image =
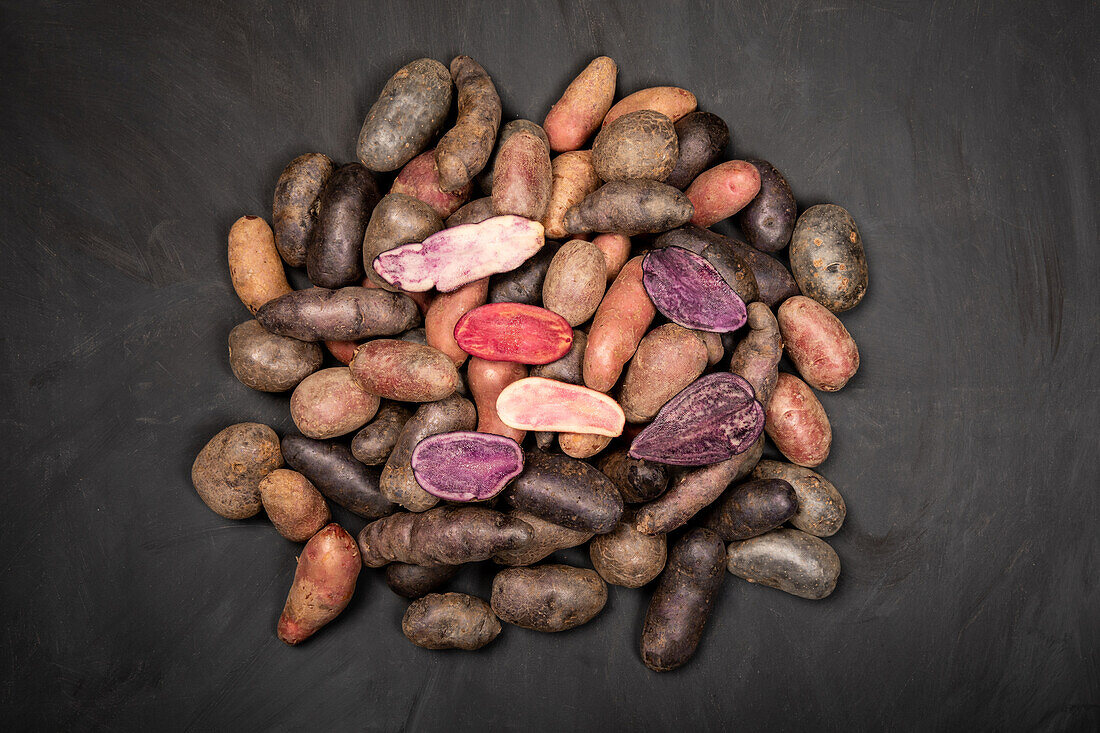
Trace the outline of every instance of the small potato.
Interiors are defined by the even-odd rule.
[[[706,344],[695,332],[673,323],[667,323],[655,329],[643,337],[627,368],[618,399],[628,422],[639,423],[651,421],[665,403],[697,379],[707,367],[708,355]]]
[[[791,188],[780,172],[766,160],[749,160],[759,170],[761,181],[760,192],[739,214],[740,227],[750,245],[763,252],[776,252],[787,246],[790,241],[795,224],[797,207]]]
[[[461,317],[471,310],[485,303],[488,293],[489,278],[482,278],[449,293],[441,293],[435,297],[425,317],[425,334],[428,345],[440,350],[452,359],[456,367],[461,367],[469,355],[460,348],[454,337],[455,327]]]
[[[749,303],[747,310],[749,331],[736,346],[731,357],[730,371],[746,379],[753,388],[757,399],[766,409],[771,399],[778,379],[778,365],[782,357],[784,346],[777,321],[769,307],[762,303]]]
[[[793,375],[780,372],[774,393],[766,408],[766,418],[765,429],[768,436],[784,456],[793,463],[810,468],[820,465],[828,457],[832,439],[831,426],[822,405],[809,387],[804,382]]]
[[[798,500],[793,488],[787,481],[779,479],[755,479],[730,488],[712,505],[704,520],[703,525],[714,531],[725,541],[743,540],[760,535],[781,525],[793,517],[798,508]]]
[[[291,416],[299,431],[308,437],[316,439],[327,439],[346,434],[363,426],[376,414],[380,399],[375,395],[365,391],[356,383],[349,368],[341,366],[321,370],[304,379],[294,390],[290,403]]]
[[[369,171],[359,163],[351,163],[336,169],[326,182],[318,201],[318,216],[306,251],[306,267],[310,282],[319,287],[337,288],[357,283],[363,279],[362,247],[365,231],[373,210],[381,197],[377,183]]]
[[[841,389],[857,371],[859,366],[859,352],[853,339],[839,319],[824,306],[805,296],[796,296],[784,302],[777,311],[777,319],[787,353],[804,380],[815,389],[831,392]]]
[[[613,181],[605,184],[566,212],[565,227],[570,234],[581,234],[589,232],[614,232],[630,236],[640,234],[664,232],[681,226],[691,220],[694,211],[691,200],[681,191],[657,181],[640,179]]]
[[[426,203],[408,194],[391,192],[382,198],[372,213],[364,235],[362,246],[363,262],[367,280],[376,287],[392,291],[397,289],[384,280],[373,268],[373,261],[382,253],[408,243],[420,242],[443,228],[443,223],[435,210]]]
[[[602,121],[604,129],[623,115],[639,110],[650,110],[662,113],[675,122],[696,109],[697,103],[695,95],[685,89],[667,86],[643,89],[624,97],[609,110]]]
[[[593,60],[569,85],[561,97],[548,112],[543,125],[549,139],[551,149],[556,152],[579,150],[598,128],[613,103],[618,68],[614,61],[608,57],[602,56]]]
[[[407,638],[419,647],[433,650],[457,649],[470,651],[480,649],[495,639],[503,628],[488,603],[479,598],[461,593],[431,594],[414,601],[407,609],[402,620],[402,631]]]
[[[669,478],[669,467],[663,464],[630,457],[624,448],[613,452],[601,458],[597,464],[600,470],[613,481],[626,503],[639,503],[652,501],[664,493],[668,486]]]
[[[599,187],[600,181],[593,165],[592,151],[578,150],[563,153],[554,158],[551,163],[552,173],[551,195],[543,221],[546,237],[560,239],[569,236],[563,221],[567,210],[579,204]]]
[[[230,333],[228,341],[230,367],[234,374],[241,383],[253,389],[266,392],[284,392],[294,387],[301,381],[320,367],[323,361],[323,354],[319,345],[269,333],[257,320],[249,320],[238,325]]]
[[[400,403],[387,401],[382,404],[373,420],[360,430],[352,440],[351,451],[355,458],[364,464],[370,466],[384,463],[392,451],[405,424],[412,417],[412,412]]]
[[[458,210],[469,198],[473,185],[469,182],[451,191],[446,191],[441,188],[440,177],[436,162],[434,150],[429,150],[415,157],[404,166],[392,184],[390,192],[402,194],[418,199],[428,205],[441,219],[445,219]]]
[[[552,182],[552,171],[548,148],[543,140],[531,132],[524,130],[510,136],[501,144],[493,175],[492,200],[494,213],[498,215],[515,215],[538,221],[545,216],[550,199]]]
[[[613,282],[625,264],[630,258],[631,244],[630,238],[626,235],[614,233],[602,233],[593,238],[592,243],[603,253],[605,260],[607,282]]]
[[[281,440],[281,449],[288,465],[305,476],[328,499],[357,515],[370,520],[391,514],[397,508],[383,496],[379,489],[378,473],[355,459],[347,446],[336,442],[315,440],[297,434],[287,434]]]
[[[377,339],[363,344],[357,351],[349,367],[357,383],[366,391],[387,399],[409,402],[433,402],[444,398],[454,393],[459,383],[459,375],[450,357],[435,348],[396,339]]]
[[[729,128],[721,118],[709,112],[695,111],[681,118],[675,125],[679,146],[679,158],[673,171],[665,178],[664,182],[681,190],[685,189],[700,173],[715,163],[730,142]]]
[[[280,176],[275,188],[272,219],[275,244],[285,263],[293,267],[304,267],[306,263],[306,250],[316,222],[319,195],[335,168],[335,164],[329,157],[320,153],[309,153],[297,157],[288,164]]]
[[[722,342],[722,338],[720,334],[714,332],[694,331],[696,335],[703,339],[707,349],[708,357],[708,366],[712,366],[718,363],[724,355],[724,346]]]
[[[583,367],[584,382],[589,388],[608,393],[618,380],[624,366],[634,354],[646,330],[657,313],[642,283],[642,257],[638,256],[626,263],[619,275],[609,288],[595,315],[589,332]]]
[[[309,539],[299,559],[293,583],[277,626],[277,637],[287,645],[297,645],[311,636],[341,613],[351,600],[361,567],[360,557],[354,539],[338,524],[330,524]]]
[[[447,228],[468,224],[479,223],[495,216],[493,209],[491,196],[486,196],[466,203],[446,219],[445,224]]]
[[[821,475],[807,468],[777,461],[766,460],[759,463],[752,473],[754,479],[780,479],[790,483],[797,497],[797,512],[789,519],[791,526],[818,537],[833,536],[841,527],[846,517],[846,503],[835,486]]]
[[[234,223],[229,232],[228,251],[230,274],[234,289],[244,305],[254,314],[266,303],[292,291],[287,279],[271,228],[261,217],[243,216]]]
[[[347,287],[336,290],[316,288],[290,292],[264,305],[256,314],[256,320],[271,333],[306,341],[339,340],[353,340],[397,334],[416,326],[421,320],[416,304],[407,295],[362,287]]]
[[[760,172],[754,165],[745,161],[728,161],[703,172],[686,189],[685,194],[695,209],[691,221],[694,226],[708,227],[737,213],[756,197],[760,189]]]
[[[478,432],[489,433],[511,438],[521,444],[527,431],[510,427],[502,422],[496,410],[496,402],[501,391],[510,384],[528,376],[528,370],[525,365],[512,362],[492,361],[471,357],[467,372],[467,377],[470,393],[476,404],[478,417],[477,428]]]
[[[664,180],[674,168],[679,156],[678,140],[673,123],[666,115],[649,110],[641,110],[623,115],[610,124],[605,125],[593,142],[592,152],[594,169],[602,181],[638,179]]]
[[[496,553],[493,560],[499,564],[509,566],[529,566],[542,560],[555,551],[577,546],[589,541],[593,536],[592,532],[571,529],[555,524],[535,515],[513,508],[507,515],[525,522],[531,527],[533,534],[531,541],[521,547]]]
[[[446,66],[431,58],[419,58],[400,68],[387,82],[365,118],[357,140],[357,156],[364,166],[374,171],[387,172],[399,169],[424,149],[442,125],[450,109],[452,97],[452,85],[451,76]]]
[[[491,604],[493,610],[500,619],[522,628],[544,632],[556,632],[568,630],[586,623],[599,614],[607,602],[607,586],[597,573],[592,570],[561,565],[544,565],[533,568],[511,568],[500,571],[495,577],[492,585]]]
[[[587,463],[564,456],[530,451],[525,457],[525,468],[503,495],[508,505],[534,514],[554,523],[574,530],[604,533],[612,530],[623,513],[623,502],[614,485],[607,477]]]
[[[573,458],[586,459],[594,456],[608,446],[612,439],[610,436],[585,433],[562,432],[558,434],[559,446],[564,454]]]
[[[573,341],[567,354],[559,359],[544,365],[536,365],[530,368],[530,376],[550,379],[577,385],[583,385],[583,360],[587,342],[587,335],[582,331],[574,329],[573,334]]]
[[[533,134],[543,142],[545,147],[549,150],[549,143],[545,131],[538,124],[526,119],[515,119],[501,126],[496,145],[490,158],[485,167],[475,178],[479,187],[487,194],[491,195],[493,190],[494,174],[495,165],[504,144],[509,138],[520,132],[525,131]]]
[[[602,252],[594,244],[580,240],[572,240],[561,247],[551,262],[543,284],[542,300],[546,308],[562,316],[573,327],[579,326],[593,316],[603,297],[606,284],[606,262]]]
[[[501,119],[501,102],[493,82],[484,68],[468,56],[458,56],[450,63],[450,72],[457,90],[457,117],[454,127],[441,138],[435,150],[435,157],[439,172],[439,185],[444,192],[453,192],[466,187],[477,174],[483,170],[491,155]]]
[[[541,305],[543,284],[550,264],[559,247],[554,242],[546,242],[544,247],[517,267],[504,273],[494,275],[490,280],[488,302],[492,303],[511,302],[529,305]]]
[[[267,475],[259,484],[260,497],[265,511],[278,532],[285,538],[294,542],[305,542],[331,521],[330,511],[323,497],[308,479],[300,473],[287,469],[276,469]]]
[[[796,529],[780,528],[760,536],[730,544],[727,551],[729,572],[750,582],[781,590],[800,597],[815,600],[825,598],[834,591],[840,571],[840,561],[835,551],[823,540]]]
[[[595,569],[607,583],[628,588],[639,588],[655,579],[665,567],[667,551],[666,535],[644,535],[634,528],[631,516],[626,516],[612,532],[594,537],[589,546],[590,559]]]
[[[241,423],[227,427],[215,435],[198,454],[192,467],[192,482],[201,499],[216,513],[230,519],[242,519],[256,515],[262,507],[259,484],[266,475],[284,464],[277,434],[268,426],[256,423]]]
[[[425,566],[402,563],[391,563],[385,567],[384,574],[387,585],[398,595],[410,599],[420,598],[432,592],[443,585],[457,574],[462,567],[458,565],[441,565]]]
[[[865,254],[860,235],[852,215],[840,206],[825,204],[811,207],[797,219],[789,252],[792,272],[802,294],[817,301],[834,313],[840,313],[856,306],[865,295],[868,285],[868,272]]]

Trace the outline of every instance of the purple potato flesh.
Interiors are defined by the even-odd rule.
[[[690,329],[720,333],[733,331],[743,326],[747,319],[746,305],[713,265],[702,256],[683,248],[672,246],[650,251],[643,260],[643,285],[657,309],[673,322]]]
[[[441,499],[453,501],[482,501],[494,497],[514,478],[522,472],[524,464],[522,448],[513,439],[492,434],[469,431],[460,431],[434,435],[422,440],[413,451],[411,460],[414,477],[424,490]]]

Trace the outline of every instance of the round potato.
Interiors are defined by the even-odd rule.
[[[664,180],[674,168],[679,156],[678,138],[672,121],[663,114],[649,110],[640,110],[622,116],[602,129],[595,139],[592,149],[593,162],[597,175],[604,181],[640,179]]]
[[[825,204],[811,207],[797,219],[789,251],[792,272],[802,294],[820,303],[835,314],[854,308],[865,295],[868,285],[868,272],[865,254],[860,235],[852,215],[840,206]]]
[[[343,435],[361,427],[373,418],[379,407],[379,398],[375,395],[365,391],[357,384],[349,368],[341,366],[321,370],[304,379],[295,389],[291,397],[290,408],[292,419],[300,431],[309,438],[326,439]]]
[[[581,240],[572,240],[561,247],[554,256],[547,271],[543,286],[542,298],[544,307],[562,316],[573,327],[578,326],[591,318],[602,300],[606,284],[606,262],[603,254],[594,244]]]
[[[414,601],[408,608],[402,620],[402,631],[408,639],[418,646],[433,650],[448,649],[475,650],[483,647],[495,639],[503,629],[489,604],[479,598],[461,593],[431,594]]]
[[[628,422],[639,423],[651,421],[665,403],[697,379],[708,366],[708,352],[706,343],[693,331],[673,323],[667,323],[655,329],[643,337],[628,365],[618,399]]]
[[[545,565],[533,568],[511,568],[500,571],[493,580],[490,606],[500,619],[520,627],[543,632],[557,632],[571,629],[588,622],[602,610],[607,600],[607,585],[595,571],[563,565]]]
[[[306,542],[330,522],[331,516],[329,508],[322,495],[304,475],[293,470],[281,468],[270,472],[259,484],[260,497],[265,511],[278,532],[287,539],[296,542]]]
[[[256,320],[249,320],[238,325],[230,333],[228,340],[230,366],[237,379],[243,384],[253,389],[266,392],[283,392],[291,389],[321,366],[324,354],[318,344],[299,340],[270,333]]]
[[[589,546],[590,559],[597,572],[608,584],[631,588],[638,588],[654,580],[665,567],[667,552],[666,534],[648,535],[640,533],[633,527],[633,518],[627,515],[612,532],[594,537]]]
[[[199,496],[216,513],[230,519],[241,519],[253,516],[262,508],[259,484],[270,472],[284,465],[278,435],[268,426],[256,423],[241,423],[227,427],[215,435],[199,453],[192,467],[192,481]]]

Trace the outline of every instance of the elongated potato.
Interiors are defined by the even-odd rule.
[[[778,170],[768,162],[763,160],[749,160],[760,172],[761,185],[759,193],[739,214],[740,227],[750,245],[764,252],[776,252],[787,246],[792,236],[796,218],[796,203],[790,187],[786,180]]]
[[[504,423],[516,429],[543,431],[586,433],[614,437],[621,434],[626,421],[619,405],[608,395],[580,386],[537,377],[529,377],[508,385],[498,396],[496,406],[497,414]]]
[[[485,166],[491,154],[501,119],[501,102],[495,87],[487,72],[469,56],[459,56],[451,61],[450,71],[458,93],[458,113],[455,125],[440,140],[435,150],[435,157],[439,172],[439,182],[443,191],[453,192],[467,185]]]
[[[253,516],[263,508],[258,485],[266,475],[283,465],[283,456],[280,451],[278,437],[270,427],[256,423],[241,423],[227,427],[215,435],[198,454],[192,467],[192,482],[200,498],[216,513],[230,519],[241,519]]]
[[[502,144],[494,167],[492,195],[494,213],[498,215],[515,215],[538,221],[542,220],[546,213],[550,198],[552,182],[552,171],[548,148],[543,140],[531,132],[524,130],[511,136]]]
[[[607,586],[597,573],[592,570],[561,565],[545,565],[533,568],[511,568],[500,571],[493,580],[491,599],[492,609],[501,620],[523,628],[544,632],[556,632],[568,630],[588,622],[602,610],[607,600]]]
[[[573,327],[579,326],[593,316],[603,297],[606,284],[606,263],[603,253],[594,244],[580,240],[572,240],[561,247],[552,260],[543,284],[542,300],[546,308],[560,315]]]
[[[833,593],[840,571],[840,561],[835,551],[823,540],[796,529],[780,528],[751,539],[731,543],[728,548],[728,568],[731,573],[746,580],[812,600],[819,600]]]
[[[364,566],[375,568],[394,562],[422,565],[458,565],[486,560],[498,552],[518,548],[530,542],[533,536],[530,526],[522,521],[493,510],[477,506],[443,506],[421,513],[401,512],[366,525],[358,534],[358,544]]]
[[[753,388],[758,401],[767,409],[778,380],[778,365],[783,353],[784,346],[777,320],[768,307],[762,303],[750,303],[747,309],[747,324],[750,330],[736,346],[731,357],[730,371],[746,379]]]
[[[602,181],[638,179],[664,180],[674,168],[679,155],[678,139],[671,119],[661,113],[650,110],[639,110],[623,115],[604,127],[595,138],[592,149],[593,163],[597,174]]]
[[[496,410],[496,402],[499,395],[508,385],[526,377],[529,369],[524,365],[513,362],[493,361],[472,357],[467,368],[467,377],[470,393],[476,404],[478,420],[477,431],[509,437],[521,444],[528,431],[510,427],[501,420]]]
[[[865,295],[868,285],[868,272],[865,254],[860,235],[852,215],[841,207],[829,204],[812,206],[798,218],[791,241],[790,252],[791,269],[802,293],[820,303],[834,313],[840,313],[856,306]]]
[[[691,200],[682,192],[658,181],[639,179],[613,181],[605,184],[566,212],[565,227],[570,234],[580,234],[588,232],[615,232],[630,236],[646,233],[659,233],[681,226],[691,220],[694,211]]]
[[[299,435],[285,435],[281,442],[281,449],[288,465],[305,476],[325,497],[355,514],[368,519],[375,519],[392,513],[397,508],[380,493],[377,473],[355,459],[347,446],[339,443],[315,440]]]
[[[516,119],[501,126],[496,145],[485,167],[475,178],[479,187],[488,195],[492,195],[494,179],[494,170],[501,151],[506,141],[515,134],[524,131],[531,133],[540,139],[549,151],[549,143],[545,132],[538,124],[526,119]]]
[[[269,333],[257,320],[249,320],[238,325],[230,333],[228,340],[230,366],[237,379],[250,388],[267,392],[283,392],[291,389],[321,366],[324,357],[320,348],[317,344]]]
[[[612,480],[626,503],[639,503],[652,501],[664,493],[668,486],[669,478],[669,468],[664,464],[630,457],[624,448],[607,454],[598,461],[597,467]]]
[[[829,455],[832,438],[831,427],[827,416],[820,402],[806,383],[791,374],[780,372],[774,393],[767,407],[766,423],[765,428],[768,436],[784,456],[793,463],[810,468],[820,465]]]
[[[564,456],[536,452],[526,453],[524,471],[505,492],[504,499],[508,505],[534,514],[558,525],[581,531],[589,531],[598,534],[611,531],[622,515],[623,503],[613,483],[605,476],[587,463]]]
[[[760,189],[760,172],[754,165],[745,161],[736,160],[726,162],[705,171],[697,177],[685,191],[695,210],[690,223],[700,227],[708,227],[737,213],[756,197]]]
[[[412,412],[400,403],[385,401],[380,407],[373,420],[361,429],[352,440],[351,451],[355,458],[364,464],[370,466],[383,464],[391,453],[405,424],[412,417]]]
[[[449,293],[442,293],[435,297],[425,317],[425,332],[428,345],[438,349],[451,358],[457,368],[466,361],[468,354],[458,345],[454,334],[456,324],[466,313],[485,303],[488,293],[489,278],[482,278]]]
[[[642,283],[642,256],[629,260],[610,287],[596,312],[589,332],[584,358],[583,372],[585,386],[603,392],[608,392],[617,382],[625,364],[634,354],[646,330],[656,314],[656,310],[648,296]]]
[[[533,514],[517,509],[512,509],[507,514],[523,521],[531,527],[533,533],[531,541],[524,545],[515,549],[498,552],[493,558],[496,563],[508,566],[528,566],[540,561],[555,551],[577,546],[589,541],[593,536],[593,532],[572,529],[555,524]]]
[[[610,444],[613,437],[587,433],[561,432],[557,434],[559,446],[564,454],[573,458],[585,459],[596,455]]]
[[[376,181],[367,169],[358,162],[338,167],[327,180],[319,198],[317,220],[307,247],[306,260],[307,273],[311,282],[318,287],[337,288],[360,282],[363,277],[362,248],[365,231],[373,210],[381,197]]]
[[[590,558],[594,568],[607,583],[629,588],[639,588],[655,579],[665,567],[667,556],[666,535],[644,535],[634,528],[631,516],[627,515],[618,523],[613,531],[593,538],[589,546]]]
[[[551,161],[552,177],[551,193],[546,212],[542,220],[547,237],[560,239],[568,236],[564,221],[567,210],[579,204],[599,187],[600,181],[593,164],[592,151],[576,150],[560,154]]]
[[[703,525],[714,531],[726,542],[746,539],[760,535],[781,525],[793,517],[798,508],[798,500],[793,488],[787,481],[779,479],[755,479],[731,487],[716,501],[704,518]]]
[[[420,321],[420,314],[414,302],[407,295],[360,287],[347,287],[336,290],[313,288],[288,293],[265,304],[256,314],[256,319],[269,332],[305,341],[338,340],[353,340],[397,334],[416,326]]]
[[[495,639],[502,630],[501,624],[488,603],[479,598],[462,593],[429,594],[411,603],[402,618],[402,631],[407,638],[418,646],[431,650],[456,649],[470,651],[480,649]]]
[[[391,193],[403,194],[417,199],[428,205],[441,219],[447,218],[468,201],[472,190],[472,184],[468,183],[452,191],[444,191],[441,186],[434,150],[429,150],[417,156],[407,163],[395,179],[391,187]]]
[[[701,375],[708,365],[707,345],[695,332],[670,322],[655,329],[643,337],[627,368],[619,394],[619,400],[627,421],[639,423],[651,421],[662,406]]]
[[[623,98],[611,108],[603,118],[604,129],[623,115],[640,110],[650,110],[662,113],[675,122],[696,109],[697,103],[696,97],[691,92],[681,88],[667,86],[642,89]]]
[[[587,335],[582,331],[574,328],[573,335],[573,341],[568,352],[561,358],[548,364],[531,366],[530,376],[550,379],[577,385],[583,385],[583,360],[587,342]]]
[[[457,574],[461,567],[457,565],[442,565],[422,566],[396,562],[388,564],[385,568],[384,574],[387,585],[397,594],[403,597],[411,599],[421,598],[442,586]]]
[[[329,157],[320,153],[309,153],[297,157],[288,164],[281,174],[275,188],[272,219],[275,244],[284,262],[293,267],[304,267],[306,263],[306,251],[316,221],[319,195],[335,168],[335,164]]]
[[[613,103],[618,68],[614,61],[608,57],[602,56],[593,60],[569,85],[561,97],[548,112],[543,125],[549,139],[551,149],[556,152],[579,150],[598,128]]]
[[[612,282],[618,275],[622,268],[630,258],[631,246],[630,238],[626,235],[614,233],[602,233],[594,237],[592,243],[604,254],[607,282]]]
[[[354,539],[338,524],[329,524],[308,541],[299,559],[293,583],[277,626],[277,637],[287,645],[297,645],[311,636],[341,613],[351,600],[361,567],[359,553]]]
[[[395,339],[377,339],[363,344],[357,351],[349,367],[356,382],[366,391],[387,399],[410,402],[434,402],[453,394],[459,384],[459,376],[452,360],[446,354],[432,347]]]
[[[366,116],[358,137],[356,151],[360,162],[370,170],[381,172],[397,170],[423,150],[442,125],[450,109],[452,94],[451,76],[446,66],[431,58],[419,58],[402,67],[388,80]]]
[[[807,468],[777,461],[766,460],[759,463],[752,474],[755,479],[780,479],[789,483],[797,497],[797,511],[790,519],[790,524],[798,529],[818,537],[832,536],[840,529],[846,517],[846,504],[836,487],[821,475]]]
[[[304,379],[295,389],[290,399],[290,409],[292,418],[299,431],[308,437],[316,439],[334,438],[360,428],[374,416],[379,406],[379,397],[363,390],[354,379],[349,368],[341,366],[321,370]]]
[[[277,531],[286,539],[296,542],[306,542],[331,521],[331,513],[323,497],[303,474],[287,469],[276,469],[267,475],[259,484],[260,497],[265,511]]]
[[[373,269],[373,261],[381,254],[404,244],[421,242],[443,228],[443,223],[434,209],[423,201],[405,193],[391,192],[381,199],[372,212],[362,243],[362,256],[367,280],[375,286],[392,291],[397,289],[385,280]]]
[[[231,227],[228,240],[228,254],[230,274],[234,289],[244,305],[254,314],[266,303],[292,291],[287,279],[271,228],[261,217],[243,216]]]
[[[824,306],[805,296],[795,296],[782,303],[777,313],[777,320],[788,355],[805,381],[816,389],[832,392],[841,389],[857,371],[859,366],[859,352],[850,334],[837,317]]]
[[[695,111],[681,118],[675,125],[679,147],[679,156],[675,168],[663,181],[683,191],[703,171],[714,164],[731,140],[729,129],[725,122],[718,116],[708,112]]]

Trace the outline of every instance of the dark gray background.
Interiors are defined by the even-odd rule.
[[[3,614],[0,698],[4,718],[22,728],[287,729],[453,730],[866,729],[1084,730],[1100,726],[1098,651],[1098,317],[1098,7],[1092,2],[701,3],[674,9],[662,2],[503,4],[190,2],[3,2],[0,191],[4,264],[1,271],[4,504],[0,514]],[[620,64],[619,93],[666,82],[686,86],[734,129],[733,156],[764,156],[786,173],[802,205],[829,201],[848,207],[861,228],[871,272],[869,296],[843,319],[862,349],[862,371],[844,391],[821,396],[834,425],[834,453],[822,469],[848,499],[849,521],[832,541],[844,566],[836,594],[814,603],[728,578],[697,657],[683,671],[658,676],[642,667],[636,645],[648,593],[615,588],[604,614],[575,632],[548,637],[512,627],[481,653],[434,653],[415,648],[398,631],[404,603],[367,572],[347,613],[301,648],[286,648],[273,635],[298,550],[261,519],[231,522],[208,511],[191,488],[188,467],[203,442],[224,425],[249,419],[290,428],[286,397],[252,393],[230,375],[224,337],[246,314],[230,287],[225,258],[226,230],[242,213],[269,215],[273,181],[292,156],[315,149],[351,161],[359,123],[388,75],[423,54],[448,62],[458,52],[473,55],[493,74],[509,117],[541,118],[569,80],[596,54],[609,54]],[[464,575],[459,587],[487,593],[487,570]]]

